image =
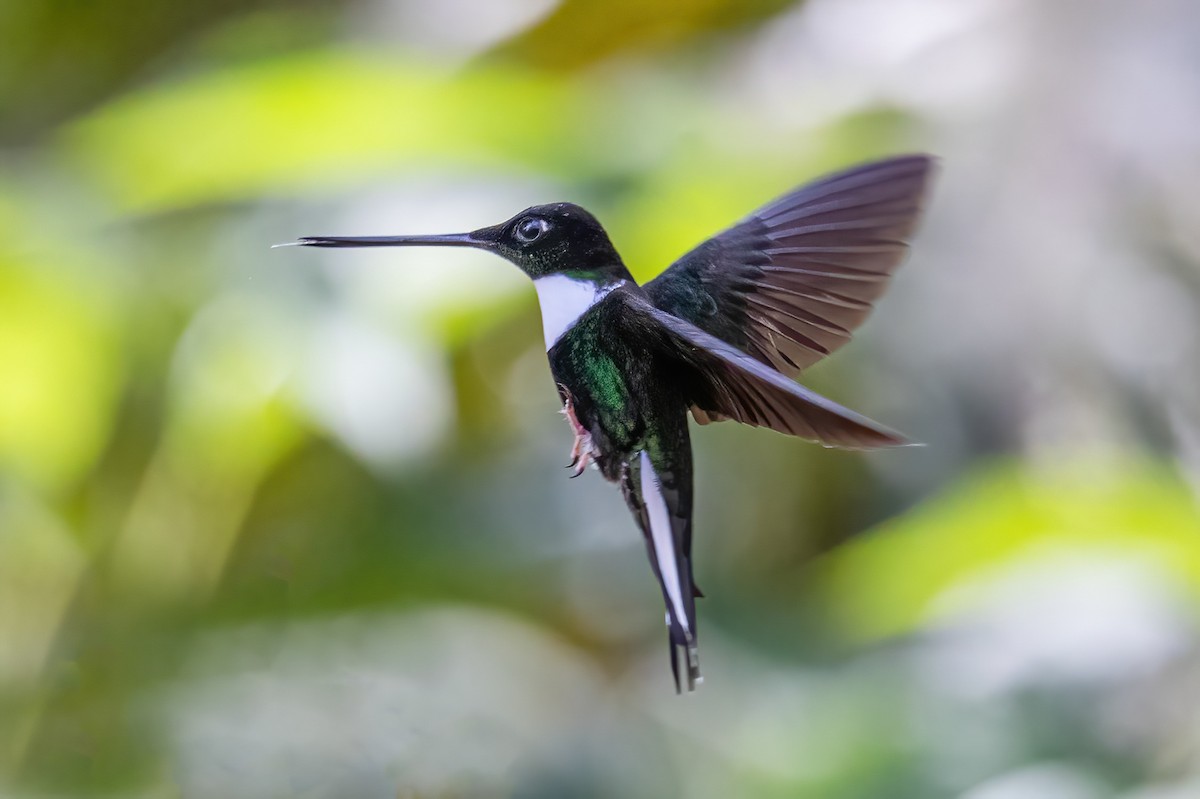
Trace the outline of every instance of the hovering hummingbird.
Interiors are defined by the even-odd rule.
[[[802,370],[844,345],[869,313],[903,257],[920,215],[933,163],[927,155],[904,155],[848,169],[793,190],[694,248],[647,285],[637,284],[597,219],[577,204],[560,203],[531,207],[500,224],[460,234],[369,237],[305,237],[292,244],[316,247],[451,246],[484,249],[509,260],[532,279],[539,299],[548,363],[574,437],[569,467],[577,477],[592,463],[607,480],[617,483],[643,535],[665,601],[671,665],[677,693],[681,688],[680,651],[688,691],[700,680],[695,598],[703,595],[694,583],[692,558],[693,468],[687,413],[701,425],[728,419],[793,435],[830,447],[867,449],[908,444],[901,435],[792,381]]]

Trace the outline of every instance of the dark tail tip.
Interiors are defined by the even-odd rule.
[[[699,666],[698,649],[694,643],[693,643],[686,648],[687,662],[687,683],[689,692],[694,691],[696,686],[704,681]]]
[[[671,668],[677,695],[683,694],[682,688],[685,683],[688,692],[694,692],[697,685],[704,681],[699,666],[698,649],[693,641],[686,644],[677,644],[674,640],[670,640],[669,644]],[[684,662],[680,664],[679,652],[682,648],[684,655]]]

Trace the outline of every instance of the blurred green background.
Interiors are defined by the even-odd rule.
[[[1189,0],[752,0],[224,0],[217,2],[13,0],[0,6],[0,797],[812,797],[816,799],[1182,799],[1200,796],[1200,372],[1200,10]],[[796,183],[860,160],[913,149],[941,156],[941,176],[912,257],[853,346],[807,373],[805,383],[929,445],[868,455],[836,452],[730,423],[698,429],[697,569],[706,682],[696,695],[675,697],[667,665],[660,596],[619,493],[597,477],[565,480],[570,437],[546,371],[534,292],[513,267],[481,253],[268,250],[299,235],[440,232],[489,225],[532,203],[572,199],[598,214],[637,276],[648,279],[688,247]]]

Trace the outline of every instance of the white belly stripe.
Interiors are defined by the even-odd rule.
[[[585,312],[615,289],[623,285],[625,281],[599,285],[591,281],[574,279],[566,275],[557,274],[534,279],[534,285],[538,295],[542,318],[546,349],[548,352]]]
[[[689,624],[682,596],[678,565],[676,559],[673,532],[669,514],[658,477],[652,466],[647,452],[642,451],[640,455],[641,467],[640,479],[643,498],[649,514],[652,541],[661,576],[677,620],[685,632],[690,636]]]

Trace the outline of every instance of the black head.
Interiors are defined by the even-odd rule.
[[[461,246],[489,250],[509,260],[533,279],[559,273],[602,274],[608,272],[626,272],[622,262],[602,225],[585,209],[569,202],[530,207],[501,224],[461,234],[422,236],[354,237],[305,237],[294,243],[302,246],[331,247],[428,246]]]

